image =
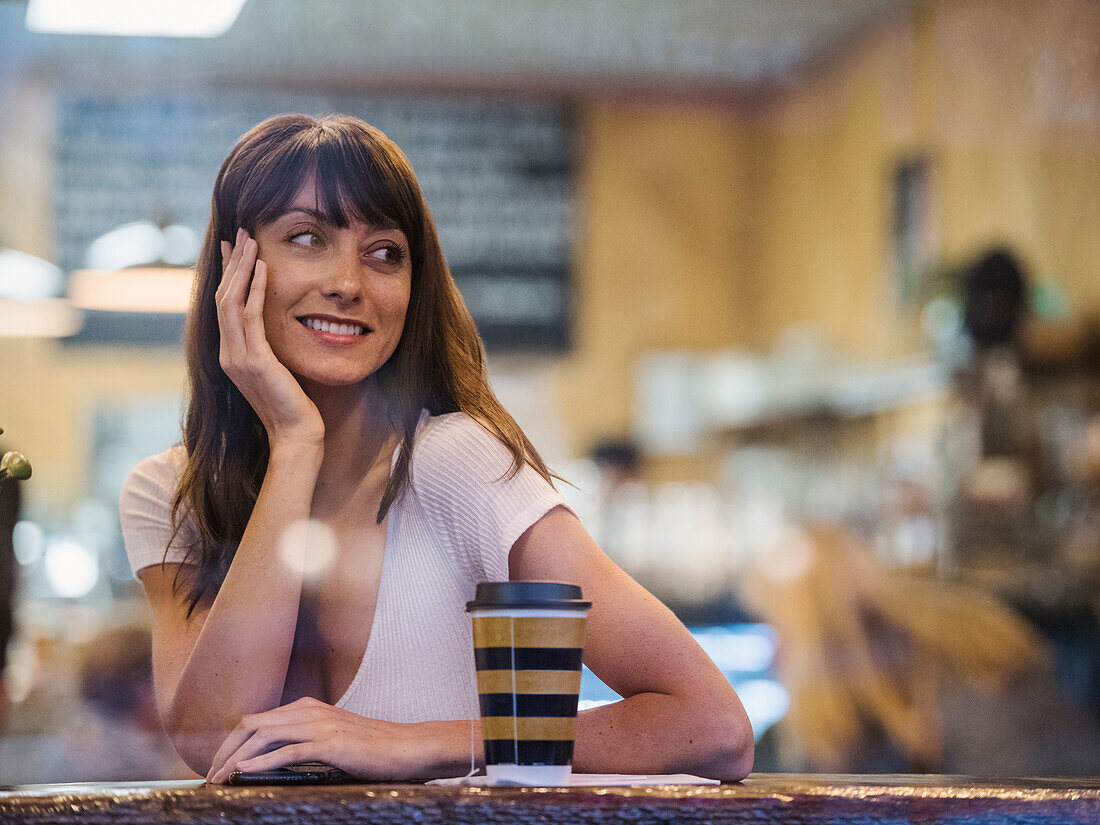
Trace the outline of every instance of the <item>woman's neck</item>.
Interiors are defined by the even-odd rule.
[[[383,488],[389,473],[390,458],[400,436],[389,419],[387,407],[373,380],[368,380],[354,387],[309,387],[307,392],[316,405],[325,423],[324,457],[315,490],[315,506],[323,510],[345,503],[359,491],[373,500],[380,481]]]

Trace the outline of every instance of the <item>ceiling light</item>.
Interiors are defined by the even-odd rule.
[[[85,546],[71,539],[59,538],[47,541],[45,552],[45,573],[47,581],[54,592],[64,598],[80,598],[89,595],[100,579],[98,558]]]
[[[115,270],[149,265],[155,262],[178,266],[190,266],[195,262],[199,253],[201,242],[197,233],[187,226],[175,224],[163,228],[150,221],[137,221],[120,226],[98,237],[90,244],[85,257],[85,268],[95,270]]]
[[[0,249],[0,297],[22,301],[33,301],[56,297],[63,291],[64,279],[61,269],[50,262],[32,255],[9,249]]]
[[[95,239],[89,246],[85,258],[85,265],[88,269],[99,270],[113,270],[145,264],[161,259],[163,250],[163,232],[154,223],[147,221],[140,221],[121,226]]]
[[[42,557],[46,541],[45,533],[39,525],[32,521],[26,520],[21,520],[14,525],[12,536],[15,557],[19,564],[26,566],[33,565]]]
[[[43,33],[183,37],[216,37],[225,33],[237,18],[245,0],[30,0],[25,20],[28,31]]]
[[[5,298],[0,298],[0,338],[62,338],[71,336],[78,332],[83,324],[83,315],[66,300],[60,298],[32,301],[22,301]]]
[[[164,313],[185,313],[188,307],[194,276],[193,269],[177,268],[137,268],[112,271],[78,270],[72,274],[69,284],[69,295],[73,305],[81,309],[121,312]]]

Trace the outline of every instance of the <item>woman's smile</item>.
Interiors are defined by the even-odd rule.
[[[358,339],[370,333],[370,328],[355,321],[323,315],[311,315],[299,318],[300,323],[309,330],[317,334],[318,340],[335,343],[348,344],[358,343]]]

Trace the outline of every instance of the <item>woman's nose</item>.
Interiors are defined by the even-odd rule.
[[[328,297],[347,303],[353,303],[363,298],[364,288],[357,254],[353,255],[344,254],[340,256],[323,287],[324,294]]]

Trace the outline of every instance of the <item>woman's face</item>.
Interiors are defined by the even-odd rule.
[[[306,386],[311,382],[327,386],[342,386],[359,383],[380,368],[395,351],[401,336],[410,297],[412,268],[407,237],[394,226],[372,226],[353,220],[345,230],[326,222],[318,211],[314,180],[309,178],[282,215],[255,230],[259,259],[267,263],[268,277],[263,315],[267,339],[276,357]]]

